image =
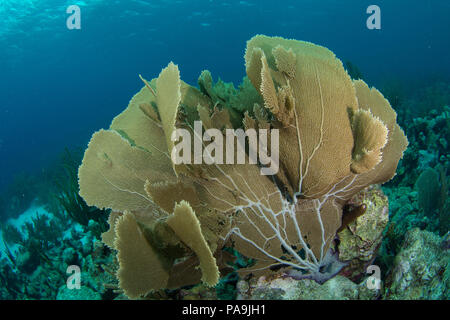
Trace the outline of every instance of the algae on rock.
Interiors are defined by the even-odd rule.
[[[354,203],[364,205],[365,209],[363,214],[359,216],[338,232],[339,242],[338,248],[340,260],[348,262],[348,265],[344,267],[341,273],[352,280],[358,282],[366,275],[366,267],[371,264],[376,257],[383,238],[383,233],[389,221],[389,205],[388,200],[379,186],[375,185],[362,191],[353,197],[347,205],[351,206]]]
[[[442,238],[432,232],[419,230],[419,228],[408,230],[401,251],[395,258],[393,269],[386,279],[386,287],[385,298],[396,300],[420,300],[424,299],[439,300],[448,300],[450,297],[450,252],[445,237]]]

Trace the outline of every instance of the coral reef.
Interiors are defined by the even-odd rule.
[[[32,218],[31,222],[27,222],[19,229],[10,224],[6,227],[13,236],[3,235],[3,240],[8,256],[0,258],[0,299],[55,299],[59,297],[67,298],[71,295],[79,299],[87,292],[96,292],[89,298],[96,297],[106,299],[116,297],[105,284],[114,283],[115,279],[112,275],[104,270],[109,265],[113,266],[113,256],[108,249],[95,238],[96,229],[89,230],[76,223],[62,223],[59,217],[53,215],[41,213]],[[60,287],[66,287],[67,274],[66,270],[69,265],[77,265],[82,269],[81,285],[84,293],[69,293],[66,289],[62,294],[58,293]]]
[[[417,180],[414,188],[418,191],[418,203],[420,208],[428,215],[432,217],[434,216],[434,221],[439,224],[437,228],[442,236],[450,230],[450,201],[448,198],[448,187],[446,170],[441,165],[437,165],[437,169],[429,168],[423,171]]]
[[[351,186],[351,199],[339,202],[340,224],[330,245],[330,254],[321,260],[320,277],[311,277],[310,271],[268,259],[251,245],[241,247],[245,243],[234,233],[240,226],[243,237],[250,232],[242,226],[250,221],[237,216],[252,217],[246,210],[221,210],[221,205],[204,195],[209,192],[217,198],[226,193],[211,180],[219,181],[231,191],[235,188],[214,171],[193,164],[186,173],[184,166],[172,165],[166,138],[147,141],[145,121],[150,117],[158,128],[162,121],[157,100],[156,79],[149,82],[132,100],[127,110],[115,119],[110,131],[116,130],[128,145],[154,155],[162,147],[166,155],[156,164],[175,172],[176,178],[170,173],[165,181],[159,176],[145,184],[146,179],[158,174],[158,166],[149,168],[147,163],[138,171],[129,163],[114,160],[108,152],[98,154],[111,166],[126,164],[135,177],[140,177],[145,189],[140,195],[150,200],[146,209],[115,210],[109,216],[110,231],[102,234],[107,213],[87,205],[79,195],[76,171],[80,160],[76,152],[65,153],[56,165],[45,170],[45,176],[17,178],[16,183],[5,194],[12,199],[0,206],[14,216],[37,198],[33,205],[43,203],[50,213],[39,213],[20,227],[9,222],[1,225],[4,248],[0,262],[0,299],[129,299],[137,296],[151,299],[448,299],[449,276],[448,268],[450,241],[448,199],[448,153],[449,108],[441,104],[432,105],[435,109],[420,117],[414,117],[411,108],[436,101],[445,102],[445,92],[440,92],[441,85],[412,98],[403,94],[396,103],[399,88],[382,91],[393,100],[410,141],[409,146],[399,164],[396,176],[380,189],[376,184],[360,190]],[[276,112],[266,101],[275,101],[261,92],[249,75],[238,88],[220,80],[214,82],[209,71],[203,71],[198,79],[199,90],[180,81],[181,96],[174,127],[190,129],[194,120],[202,119],[204,129],[218,127],[223,131],[229,128],[284,128],[285,113]],[[298,193],[287,168],[280,166],[279,176],[269,177],[287,203],[310,201],[314,205],[315,198]],[[70,290],[65,286],[67,265],[79,265],[82,271],[81,290]],[[366,285],[368,275],[365,270],[370,263],[381,267],[381,290],[369,290]],[[259,168],[248,173],[238,170],[238,175],[225,166],[219,166],[234,181],[240,173],[252,188],[262,181]],[[264,52],[278,99],[283,89],[275,59]],[[156,283],[153,278],[144,276],[148,265],[158,268],[162,279],[169,277],[159,290],[147,289]],[[129,282],[142,280],[143,287],[134,286],[146,294],[130,294],[120,281],[120,271]],[[352,136],[359,135],[358,121],[364,118],[365,113],[353,118],[350,112],[349,119]],[[132,264],[134,257],[150,249],[149,263]],[[136,253],[129,249],[129,242],[135,235],[144,251]],[[282,253],[277,258],[283,261],[297,262],[283,246],[278,244]],[[117,183],[122,178],[129,183],[129,176],[120,170],[116,178],[104,175],[110,182]],[[351,155],[352,160],[365,157],[355,140]],[[302,245],[290,246],[304,260],[308,260]],[[248,196],[247,189],[238,183],[240,191],[234,193],[236,198]],[[301,233],[309,229],[301,223],[306,215],[296,213]],[[286,232],[287,240],[293,241],[292,231],[274,223],[281,232]],[[133,191],[134,185],[118,184],[124,193]],[[270,230],[258,220],[252,220],[266,235]],[[121,263],[116,247],[121,247],[122,254],[132,256]],[[322,73],[318,72],[315,83],[323,86]],[[321,235],[320,228],[315,228],[307,236]],[[19,203],[16,198],[24,192],[26,201]],[[191,236],[181,231],[188,222]],[[126,233],[121,244],[117,236],[118,232]],[[305,137],[305,159],[310,158]],[[350,170],[358,171],[362,168],[355,163]],[[196,247],[190,241],[202,242],[202,248]],[[267,252],[277,252],[270,247],[279,242],[272,241]],[[111,193],[120,202],[128,199]],[[214,287],[207,283],[211,278],[218,283]],[[310,163],[307,176],[316,167]],[[130,148],[121,149],[125,157]],[[385,215],[389,197],[389,216]],[[198,210],[204,204],[209,210]],[[366,100],[358,97],[358,105]],[[280,158],[290,155],[285,151]],[[290,212],[284,212],[288,221]]]
[[[378,262],[384,266],[383,271],[388,272],[391,268],[394,258],[400,251],[406,231],[417,228],[444,235],[450,230],[450,210],[448,210],[450,203],[448,196],[449,185],[448,174],[449,161],[448,156],[449,152],[446,140],[448,139],[450,126],[449,119],[449,106],[437,107],[426,116],[415,118],[405,123],[405,129],[408,135],[410,144],[399,164],[396,176],[389,182],[383,186],[383,190],[389,198],[390,207],[389,222],[382,245]],[[444,109],[440,114],[436,110],[440,108]]]
[[[448,300],[450,292],[450,254],[448,242],[448,234],[444,237],[440,237],[433,233],[416,228],[409,230],[406,234],[400,253],[396,256],[393,268],[386,278],[381,284],[379,289],[369,289],[366,284],[367,278],[357,284],[351,281],[346,277],[339,275],[320,285],[308,279],[296,280],[289,277],[278,276],[254,278],[247,280],[240,280],[237,285],[238,299],[271,299],[294,300],[318,300],[322,299],[335,300],[357,299],[362,300],[382,299],[419,300],[427,299],[436,300]]]
[[[450,147],[448,141],[450,134],[450,110],[449,106],[442,106],[443,110],[440,114],[436,109],[432,109],[425,117],[417,117],[410,121],[405,123],[405,130],[408,136],[410,145],[405,152],[404,157],[400,162],[397,175],[389,185],[412,186],[424,170],[431,167],[435,167],[439,164],[445,168],[448,168],[450,164]]]
[[[321,285],[310,279],[296,280],[289,278],[283,278],[267,279],[264,277],[259,278],[258,280],[254,279],[249,282],[242,280],[238,283],[238,299],[247,300],[357,300],[373,300],[379,298],[380,294],[380,290],[369,290],[365,283],[358,285],[345,277],[338,275]]]
[[[366,269],[373,261],[376,257],[383,238],[383,232],[389,220],[389,206],[387,197],[385,196],[379,186],[371,186],[357,194],[351,199],[350,204],[354,202],[365,206],[365,212],[354,220],[338,233],[339,241],[338,249],[339,253],[339,259],[348,263],[341,272],[341,274],[358,283],[366,273]]]
[[[446,240],[441,238],[435,234],[415,228],[407,232],[400,253],[396,256],[393,269],[386,280],[386,286],[385,299],[406,299],[410,300],[427,299],[439,299],[448,300],[450,296],[450,252],[446,244]]]
[[[269,278],[263,277],[239,281],[237,286],[238,292],[238,299],[272,299],[293,300],[326,299],[333,300],[356,299],[364,300],[370,299],[421,300],[425,299],[438,300],[448,300],[450,292],[450,253],[448,243],[448,235],[442,238],[433,233],[416,228],[407,231],[400,253],[396,256],[393,269],[388,275],[380,289],[369,289],[366,284],[367,278],[358,285],[347,278],[340,275],[333,278],[321,285],[308,279],[298,280],[287,277],[278,276]]]
[[[202,72],[199,90],[181,81],[178,67],[171,62],[156,79],[148,82],[131,100],[127,109],[114,119],[109,129],[96,132],[92,137],[79,170],[80,194],[88,205],[112,209],[109,220],[110,230],[103,235],[103,241],[117,252],[119,286],[129,298],[140,298],[165,288],[176,288],[200,282],[213,287],[219,280],[219,272],[226,275],[229,258],[221,249],[230,245],[243,255],[257,262],[250,267],[239,270],[240,274],[267,275],[279,272],[289,273],[298,278],[308,277],[323,282],[337,273],[340,267],[332,248],[336,233],[342,224],[343,207],[356,194],[369,185],[386,182],[394,176],[397,164],[407,146],[407,139],[396,122],[396,114],[377,89],[370,88],[361,80],[352,81],[339,60],[328,49],[310,43],[273,37],[257,36],[248,41],[245,56],[247,78],[238,91],[219,81],[214,87],[210,74]],[[241,129],[277,129],[279,133],[279,169],[275,175],[270,176],[259,174],[266,163],[252,163],[248,153],[244,164],[235,165],[215,162],[218,151],[216,141],[222,141],[228,128]],[[203,155],[209,164],[171,162],[177,128],[195,138],[187,142],[193,145],[199,138],[194,130],[196,120],[201,120],[204,128],[215,128],[214,142],[207,144]],[[266,161],[268,147],[278,142],[272,139],[266,145]],[[185,157],[194,158],[199,155],[186,153]],[[234,159],[234,154],[225,154],[227,159]]]
[[[101,295],[97,292],[87,287],[82,287],[79,289],[68,289],[66,285],[64,285],[59,288],[56,298],[56,300],[99,300],[101,299]]]

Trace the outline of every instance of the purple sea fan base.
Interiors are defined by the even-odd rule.
[[[310,279],[315,281],[320,284],[324,283],[338,274],[349,262],[343,262],[338,259],[338,253],[331,249],[330,249],[323,260],[321,266],[317,272],[309,273],[303,273],[298,270],[290,269],[285,271],[285,275],[297,280]]]

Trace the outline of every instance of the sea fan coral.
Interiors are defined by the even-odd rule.
[[[247,79],[238,91],[220,82],[214,87],[210,73],[205,70],[199,80],[200,90],[181,81],[178,67],[171,62],[157,78],[149,82],[133,97],[127,109],[114,119],[109,129],[96,132],[91,139],[79,171],[80,194],[88,204],[113,210],[109,219],[110,229],[103,237],[105,243],[118,251],[119,271],[119,285],[130,298],[140,298],[153,290],[178,287],[202,281],[211,286],[215,285],[228,257],[221,249],[226,245],[233,246],[240,253],[257,261],[255,265],[240,271],[258,275],[272,272],[274,266],[322,281],[333,274],[329,267],[333,260],[332,243],[342,222],[343,207],[351,197],[369,185],[387,181],[393,177],[399,160],[407,146],[407,139],[396,121],[396,115],[389,103],[375,88],[370,89],[362,80],[352,81],[339,60],[326,48],[306,42],[259,35],[248,41],[245,56]],[[193,134],[193,140],[202,138],[195,135],[194,124],[195,120],[201,120],[205,129],[217,128],[224,137],[228,129],[279,129],[279,171],[271,176],[260,174],[261,163],[227,164],[175,164],[171,157],[176,129],[184,129]]]

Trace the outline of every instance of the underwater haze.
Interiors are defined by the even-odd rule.
[[[113,119],[127,108],[131,99],[145,85],[138,75],[150,81],[172,62],[178,66],[181,79],[221,106],[229,97],[215,101],[203,78],[198,80],[203,70],[210,70],[214,84],[220,79],[238,88],[246,75],[256,85],[246,67],[245,53],[248,41],[257,35],[306,41],[329,49],[334,53],[355,83],[360,79],[383,94],[398,115],[389,120],[403,129],[406,138],[396,140],[389,135],[397,129],[386,125],[380,132],[379,152],[389,140],[398,147],[397,154],[392,156],[392,175],[362,183],[365,189],[335,200],[341,202],[337,227],[322,223],[315,229],[333,229],[331,238],[341,239],[340,251],[324,239],[321,247],[336,251],[311,262],[318,268],[331,259],[329,276],[322,276],[287,273],[300,282],[316,280],[317,294],[306,297],[299,294],[296,299],[322,298],[327,299],[449,299],[450,276],[448,176],[450,133],[450,1],[446,0],[184,0],[0,0],[0,212],[1,240],[0,283],[0,299],[110,299],[143,297],[142,289],[126,287],[126,280],[121,280],[121,285],[106,271],[99,272],[98,265],[107,265],[114,270],[114,246],[102,237],[111,225],[107,221],[109,210],[124,212],[102,202],[94,187],[83,185],[82,171],[78,169],[93,133],[101,129],[108,129]],[[248,292],[239,291],[238,281],[243,281],[236,270],[252,265],[253,256],[240,253],[236,248],[227,248],[235,257],[233,268],[225,271],[219,267],[222,277],[200,293],[187,286],[177,292],[176,298],[260,299],[277,289],[275,284],[250,282]],[[342,296],[319,289],[324,281],[344,281],[340,284],[353,288],[367,279],[366,268],[372,264],[379,265],[384,288],[377,291],[359,292],[357,296]],[[60,276],[68,265],[80,265],[89,278],[89,285],[76,294],[64,287],[65,280]],[[398,264],[412,253],[418,255],[417,264],[433,260],[435,264],[429,268],[430,282],[420,282],[423,265],[411,266],[413,275],[401,277]],[[344,250],[344,239],[357,235],[371,245],[364,258],[351,254],[362,249],[350,240]],[[357,219],[373,215],[372,227],[377,235],[358,234]],[[310,199],[310,195],[286,187],[286,203],[299,196]],[[93,175],[103,169],[90,162],[86,151],[84,170]],[[272,120],[276,112],[267,106],[267,97],[262,92],[255,101],[266,106]],[[309,243],[302,252],[292,252],[300,260],[308,258]],[[301,185],[287,173],[279,181]],[[206,235],[194,240],[214,247]],[[380,10],[375,22],[371,18],[375,11],[367,10],[374,5]],[[80,15],[73,19],[74,10],[65,11],[71,6],[78,8]],[[366,173],[355,165],[351,174]],[[200,255],[195,249],[180,245],[186,251]],[[70,28],[70,24],[79,18],[79,28]],[[356,123],[347,128],[356,137]],[[182,206],[177,198],[183,213],[196,211]],[[281,169],[288,171],[281,152]],[[193,241],[177,234],[184,244]],[[205,280],[204,258],[199,258]],[[339,232],[354,223],[346,235]],[[209,259],[219,259],[213,249]],[[124,226],[128,215],[120,216]],[[349,146],[350,158],[356,152]],[[245,112],[233,110],[243,118]],[[114,283],[115,287],[106,287],[104,283]],[[178,189],[164,192],[189,192]],[[362,127],[376,126],[375,121]],[[220,90],[221,82],[213,90]],[[50,280],[42,280],[47,273]]]

